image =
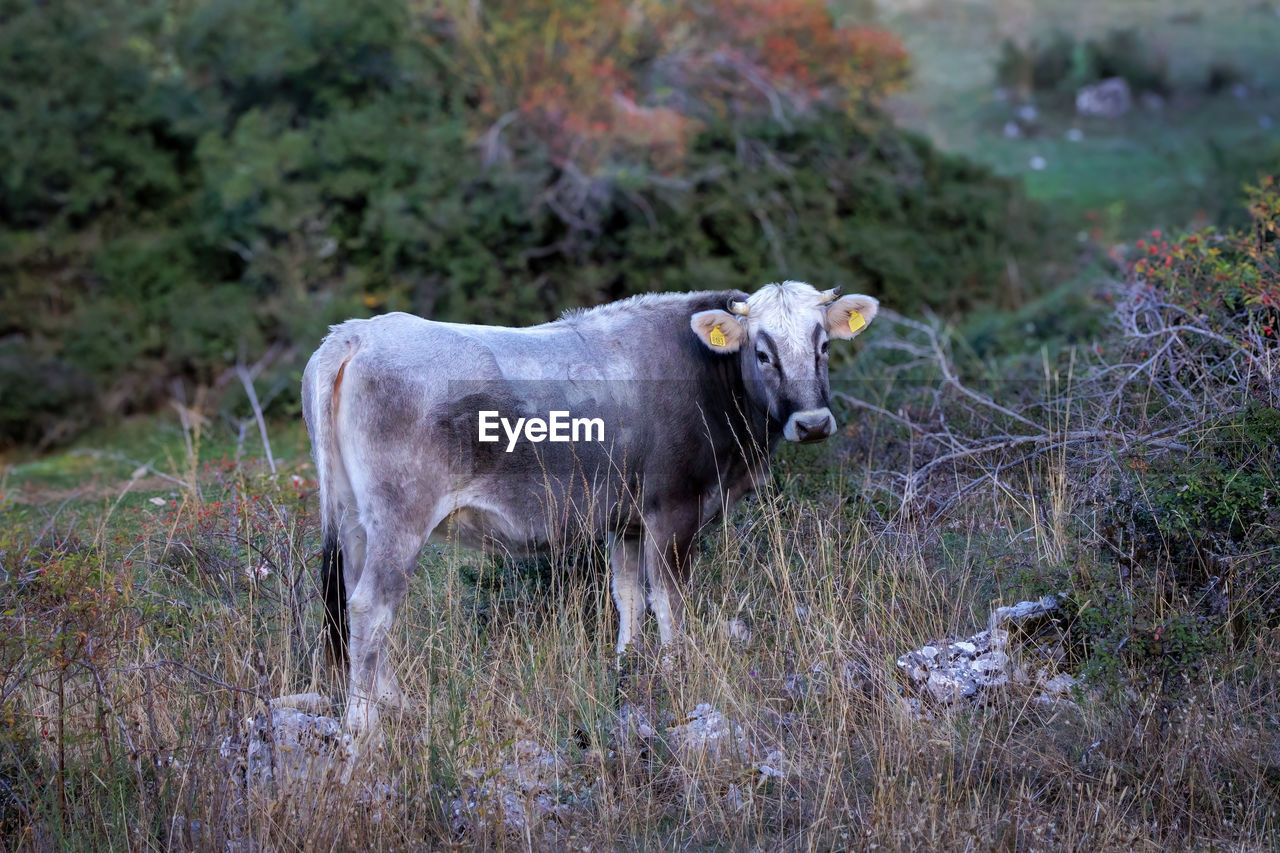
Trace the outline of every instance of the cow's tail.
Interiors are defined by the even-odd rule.
[[[303,383],[304,413],[310,433],[318,480],[323,544],[320,578],[324,607],[323,641],[329,661],[344,673],[348,664],[349,628],[343,554],[340,537],[340,530],[343,508],[350,489],[336,431],[337,416],[345,369],[353,353],[349,350],[335,360],[333,350],[348,349],[337,346],[332,334],[308,364]]]
[[[336,531],[325,530],[321,569],[321,582],[324,601],[324,643],[328,659],[332,665],[345,672],[348,662],[349,628],[342,551]]]

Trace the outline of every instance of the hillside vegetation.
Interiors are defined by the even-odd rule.
[[[266,379],[294,374],[330,322],[395,309],[449,320],[533,324],[567,309],[652,290],[748,287],[784,278],[811,279],[949,311],[975,305],[1016,305],[1039,283],[1044,217],[1014,183],[892,127],[876,106],[905,77],[907,59],[894,36],[867,26],[838,26],[819,3],[719,0],[692,8],[662,2],[593,4],[567,2],[459,4],[225,0],[198,4],[101,2],[93,7],[61,0],[45,4],[9,3],[0,35],[0,73],[10,84],[0,104],[0,143],[7,152],[0,225],[0,444],[55,445],[107,417],[151,410],[174,396],[174,382],[225,392],[229,365],[265,361]]]

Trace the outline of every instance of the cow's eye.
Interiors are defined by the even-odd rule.
[[[757,357],[759,364],[766,365],[770,363],[770,358],[767,352],[763,350],[757,350]]]

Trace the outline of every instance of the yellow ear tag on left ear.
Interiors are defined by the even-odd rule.
[[[713,346],[722,347],[727,346],[727,339],[719,325],[714,326],[709,335],[709,341]]]
[[[866,322],[862,315],[856,311],[851,311],[849,318],[849,327],[851,332],[855,333],[866,326]]]

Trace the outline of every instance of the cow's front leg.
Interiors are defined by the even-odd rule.
[[[642,539],[638,537],[625,537],[619,535],[612,540],[610,585],[613,599],[619,615],[619,629],[616,652],[620,656],[624,654],[639,632],[645,608],[644,556]]]
[[[409,577],[416,562],[416,549],[410,554],[407,548],[389,550],[371,547],[360,579],[348,601],[350,633],[350,676],[348,702],[345,720],[346,729],[356,735],[374,731],[379,723],[379,708],[383,706],[403,708],[403,695],[387,658],[386,641],[398,606],[407,591]]]
[[[648,589],[649,605],[658,623],[660,640],[663,645],[670,645],[677,639],[683,620],[684,606],[684,590],[691,558],[691,549],[697,532],[698,512],[697,506],[655,512],[646,517],[646,533],[644,539],[644,560]]]

